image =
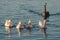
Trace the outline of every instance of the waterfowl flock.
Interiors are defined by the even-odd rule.
[[[13,28],[13,23],[11,19],[9,19],[5,21],[5,27],[6,31],[10,34],[12,29],[10,28]],[[16,26],[17,31],[19,36],[22,36],[22,32],[24,28],[24,26],[22,22],[20,20]],[[29,32],[33,27],[32,22],[32,21],[33,20],[29,20],[27,23],[27,25],[26,25]],[[39,19],[38,25],[40,28],[44,28],[45,24],[46,26],[45,21],[41,22]]]
[[[44,34],[46,34],[46,29],[47,17],[48,19],[50,15],[49,12],[46,11],[46,7],[47,3],[44,1],[45,2],[44,5],[44,10],[42,14],[42,15],[44,18],[43,22],[39,20],[38,22],[38,26],[44,30]],[[7,19],[9,20],[6,20],[5,24],[5,28],[8,33],[10,34],[11,32],[11,28],[13,27],[12,23],[13,23],[11,19]],[[16,28],[18,32],[19,36],[23,35],[22,34],[22,30],[24,29],[24,26],[22,22],[20,20],[19,22],[16,26]],[[33,26],[32,25],[32,20],[29,20],[27,23],[27,29],[30,31],[31,30]]]

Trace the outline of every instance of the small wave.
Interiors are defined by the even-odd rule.
[[[40,16],[42,16],[42,13],[37,12],[33,10],[28,10],[28,12],[30,12],[34,14],[36,14]],[[57,14],[50,14],[50,16],[53,16],[60,15],[60,13],[55,13]]]
[[[60,13],[55,13],[57,14],[51,14],[51,16],[53,16],[60,15]]]
[[[23,9],[26,10],[31,13],[36,14],[40,16],[42,14],[33,10]]]
[[[31,12],[40,16],[42,14],[40,13],[32,10],[28,10],[28,12]]]
[[[60,27],[59,25],[53,24],[47,24],[48,26],[53,27]]]
[[[2,32],[0,32],[1,35],[8,35],[8,33]]]

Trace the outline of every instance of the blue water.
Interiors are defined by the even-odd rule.
[[[47,11],[49,11],[51,15],[49,19],[49,22],[47,22],[47,31],[48,37],[45,39],[44,36],[43,32],[40,31],[37,24],[38,24],[38,21],[41,20],[42,22],[43,18],[41,15],[41,14],[43,11],[43,4],[44,0],[0,0],[0,40],[56,40],[60,40],[60,17],[59,19],[60,15],[60,0],[46,0],[47,4]],[[31,32],[31,36],[28,36],[27,34],[27,30],[25,29],[23,30],[23,34],[21,38],[20,36],[19,38],[18,33],[15,27],[12,28],[12,35],[10,39],[8,35],[8,34],[5,29],[4,26],[5,20],[7,19],[12,19],[13,21],[13,25],[17,25],[18,22],[21,21],[24,23],[22,24],[26,24],[29,19],[33,20],[32,21],[32,23],[34,26]]]

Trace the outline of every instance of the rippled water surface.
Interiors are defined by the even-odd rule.
[[[44,0],[0,0],[0,40],[60,40],[60,0],[46,0],[47,4],[47,11],[51,12],[50,13],[49,23],[48,21],[47,24],[47,33],[48,37],[46,39],[44,36],[43,32],[40,31],[38,27],[38,21],[41,20],[42,22],[43,18],[41,15],[41,14],[43,11],[43,4]],[[27,34],[27,30],[25,29],[23,30],[23,34],[21,38],[20,36],[19,38],[18,33],[15,27],[12,28],[12,34],[10,38],[8,34],[5,30],[4,25],[6,19],[12,19],[13,21],[13,25],[18,25],[16,24],[20,21],[23,21],[21,22],[25,25],[30,18],[32,21],[33,26],[34,24],[32,31],[31,30],[31,34],[29,37]]]

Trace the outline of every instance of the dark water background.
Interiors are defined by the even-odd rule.
[[[38,25],[37,25],[39,20],[41,20],[42,22],[43,18],[41,15],[41,14],[43,11],[43,4],[44,0],[0,0],[0,40],[45,40],[43,33],[40,31],[39,30]],[[51,15],[49,19],[49,22],[47,22],[47,32],[48,36],[46,40],[60,40],[60,0],[46,0],[47,4],[47,11],[49,11]],[[6,19],[12,19],[13,20],[13,24],[16,25],[17,25],[18,22],[21,21],[24,23],[22,24],[26,24],[29,19],[33,20],[32,21],[32,25],[33,23],[34,27],[31,32],[31,36],[28,36],[27,34],[27,30],[25,29],[24,28],[22,37],[19,37],[17,31],[15,27],[12,28],[12,34],[11,38],[9,38],[7,32],[5,30],[4,26],[3,26]]]

